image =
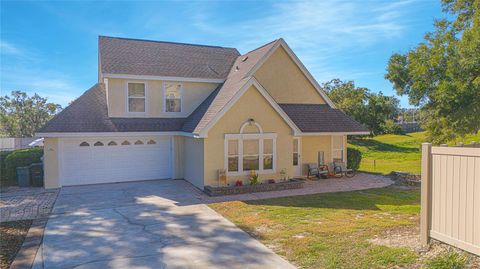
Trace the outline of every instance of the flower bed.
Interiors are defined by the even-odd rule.
[[[302,188],[304,184],[304,180],[294,179],[290,179],[292,180],[282,182],[274,183],[266,183],[253,185],[233,186],[218,187],[206,186],[204,187],[204,191],[210,196],[216,196],[231,195],[248,193],[259,192],[275,191],[293,189],[297,189]]]

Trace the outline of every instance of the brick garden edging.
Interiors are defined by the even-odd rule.
[[[278,191],[283,190],[294,189],[298,189],[303,188],[304,182],[303,180],[294,179],[289,181],[274,183],[268,183],[253,185],[235,186],[217,187],[205,186],[204,191],[210,196],[219,196],[241,194],[259,192]]]

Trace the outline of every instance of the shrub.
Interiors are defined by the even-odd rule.
[[[384,134],[404,134],[404,132],[401,126],[397,124],[392,120],[386,120],[384,124],[382,125],[382,129]]]
[[[5,159],[5,174],[6,180],[12,181],[16,181],[16,168],[31,165],[29,164],[41,162],[41,158],[43,155],[43,148],[32,148],[30,149],[25,149],[12,151]]]
[[[446,253],[444,252],[430,259],[425,262],[426,268],[431,269],[460,269],[465,268],[468,260],[467,259],[464,255],[459,253],[451,250]]]
[[[5,161],[6,157],[13,151],[1,151],[0,154],[0,181],[7,181],[6,172],[6,168]]]
[[[362,157],[362,153],[357,149],[353,148],[347,148],[347,167],[354,170],[358,170],[359,168]]]

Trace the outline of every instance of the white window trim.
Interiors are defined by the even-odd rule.
[[[342,162],[346,163],[346,157],[345,139],[343,135],[339,135],[335,136],[336,135],[332,135],[331,138],[331,162],[333,162],[334,158],[334,151],[341,151],[342,161]],[[342,146],[339,150],[339,148],[334,148],[334,137],[341,137],[342,142]]]
[[[227,176],[242,176],[249,175],[251,171],[243,171],[243,140],[252,139],[259,139],[259,169],[255,171],[259,174],[271,174],[276,173],[276,161],[277,157],[276,152],[276,143],[277,133],[248,133],[246,134],[225,134],[224,145],[224,168],[226,172]],[[238,146],[238,171],[228,172],[228,140],[237,140]],[[273,144],[273,148],[272,169],[263,169],[264,145],[264,139],[272,139]]]
[[[180,114],[184,112],[184,85],[182,82],[172,81],[167,81],[169,82],[163,82],[162,86],[163,90],[163,112],[169,114]],[[180,100],[181,104],[180,108],[180,112],[171,112],[167,111],[167,107],[166,102],[167,102],[166,85],[167,83],[170,84],[180,84]]]
[[[142,81],[130,80],[125,82],[125,100],[126,110],[128,114],[131,114],[144,115],[147,113],[148,109],[148,101],[147,103],[148,97],[148,90],[147,83],[146,81]],[[145,111],[143,112],[139,112],[129,111],[129,101],[128,84],[131,83],[144,84],[145,90],[144,98],[145,104]],[[142,97],[131,97],[140,99]]]

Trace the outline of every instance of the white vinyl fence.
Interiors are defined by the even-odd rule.
[[[34,137],[20,138],[13,138],[9,137],[3,138],[4,137],[0,138],[0,151],[12,150],[28,148],[28,144],[35,140],[36,139],[38,139]]]
[[[423,143],[422,148],[422,186],[421,209],[421,229],[422,243],[427,244],[431,237],[480,256],[480,148],[466,147],[432,147],[430,143]]]

